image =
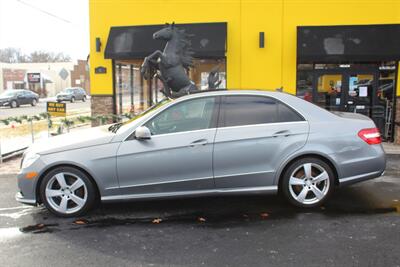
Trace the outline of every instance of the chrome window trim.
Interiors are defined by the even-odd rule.
[[[274,125],[292,124],[304,124],[302,123],[308,124],[308,122],[306,121],[296,121],[292,122],[276,122],[272,123],[254,124],[245,125],[233,126],[225,126],[216,128],[218,129],[225,129],[238,128],[255,127],[262,127]]]
[[[231,94],[226,91],[219,92],[214,92],[210,95],[189,95],[193,97],[188,99],[173,101],[166,105],[157,112],[151,117],[147,119],[138,126],[124,138],[122,142],[130,141],[129,137],[135,132],[136,128],[143,126],[150,120],[155,117],[162,112],[172,106],[183,102],[201,98],[213,97],[230,96],[257,96],[271,98],[289,107],[300,114],[303,117],[304,121],[283,122],[279,122],[259,124],[244,125],[234,126],[227,126],[203,129],[197,130],[189,131],[174,133],[168,133],[171,134],[188,133],[193,132],[200,131],[204,130],[217,129],[221,128],[222,129],[255,126],[278,125],[287,124],[308,123],[307,117],[300,111],[291,105],[287,103],[285,103],[281,100],[273,96],[261,94],[257,92],[236,92]],[[156,136],[162,136],[160,135],[153,135]],[[221,105],[222,102],[218,104]],[[168,135],[167,133],[163,135]]]

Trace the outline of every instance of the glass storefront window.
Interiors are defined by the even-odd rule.
[[[115,64],[115,103],[117,114],[132,113],[137,113],[142,111],[161,100],[164,96],[161,92],[163,85],[159,79],[154,78],[150,80],[145,80],[141,75],[140,70],[143,60],[139,59],[138,60],[116,61]],[[219,74],[219,82],[217,89],[222,88],[226,88],[226,59],[196,59],[193,61],[193,65],[188,74],[189,76],[200,90],[207,90],[209,73],[216,70]]]
[[[342,83],[342,74],[323,74],[318,76],[317,85],[317,94],[315,103],[320,106],[329,110],[339,110],[341,105]]]
[[[209,89],[208,84],[208,79],[210,72],[215,71],[219,72],[219,80],[220,82],[216,89],[221,89],[226,88],[226,64],[225,59],[194,59],[194,67],[190,71],[190,77],[196,85],[200,90],[205,90]]]
[[[313,100],[313,74],[310,72],[299,71],[297,77],[297,88],[296,95],[301,98],[307,101],[312,102]]]

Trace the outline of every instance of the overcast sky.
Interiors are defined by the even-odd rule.
[[[89,21],[88,0],[0,0],[0,48],[11,47],[20,48],[23,52],[28,53],[37,50],[41,50],[55,52],[63,52],[69,55],[74,59],[86,59],[89,52]]]

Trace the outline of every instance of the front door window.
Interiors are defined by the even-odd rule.
[[[212,128],[213,120],[212,122],[215,102],[215,97],[208,97],[185,101],[186,102],[179,103],[169,108],[158,115],[147,123],[146,122],[146,127],[148,127],[153,135],[157,135],[174,133],[198,130]]]

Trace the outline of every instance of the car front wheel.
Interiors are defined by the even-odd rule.
[[[35,99],[33,99],[31,103],[32,106],[36,106],[37,104],[37,100]]]
[[[75,101],[75,97],[72,97],[70,101],[72,103],[76,102]]]
[[[84,214],[93,207],[96,199],[96,191],[93,184],[86,174],[79,170],[71,167],[60,167],[49,172],[43,179],[40,186],[40,197],[47,209],[54,214],[61,217],[75,217]]]
[[[285,171],[281,185],[281,189],[288,201],[295,206],[306,208],[307,207],[314,207],[322,205],[330,195],[334,188],[334,173],[331,167],[325,162],[317,158],[302,158],[292,163]]]
[[[18,105],[17,101],[14,100],[10,102],[10,107],[13,108],[17,108],[18,106]]]

